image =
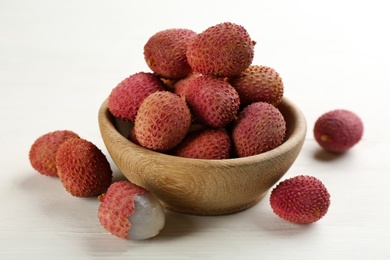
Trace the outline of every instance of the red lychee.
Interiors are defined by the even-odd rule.
[[[32,145],[29,152],[29,159],[32,166],[35,170],[44,175],[57,177],[56,159],[56,155],[58,148],[62,143],[71,138],[80,138],[77,134],[72,131],[66,130],[58,130],[51,132],[47,133],[39,137]]]
[[[261,101],[269,103],[275,106],[279,105],[281,101],[283,96],[284,90],[283,82],[278,72],[274,69],[266,66],[256,65],[251,65],[244,71],[240,75],[232,78],[228,82],[236,89],[239,94],[242,108],[252,103]]]
[[[175,94],[168,91],[159,91],[149,95],[142,103],[135,118],[134,129],[135,137],[139,144],[144,147],[153,150],[162,152],[170,150],[183,140],[189,130],[191,123],[191,113],[184,99]]]
[[[321,147],[328,151],[341,153],[346,151],[353,147],[357,143],[361,140],[363,133],[363,124],[361,119],[354,113],[350,111],[342,109],[336,109],[328,112],[319,117],[315,123],[313,131],[315,139]]]
[[[189,133],[186,137],[174,150],[173,155],[183,157],[189,158],[206,159],[227,159],[230,157],[231,147],[231,141],[230,137],[228,133],[225,129],[221,128],[222,129],[208,129],[196,131]]]
[[[202,75],[200,74],[192,74],[176,82],[175,83],[173,86],[173,92],[178,95],[184,98],[186,98],[187,94],[187,90],[192,81],[198,77]]]
[[[188,44],[198,33],[188,29],[178,28],[172,28],[157,32],[153,36],[152,35],[144,46],[144,57],[150,69],[158,75],[165,78],[172,79],[179,79],[184,78],[192,72],[192,69],[187,61],[186,53]]]
[[[91,142],[80,138],[73,138],[66,141],[59,146],[56,156],[56,164],[59,178],[67,191],[72,195],[78,197],[86,197],[99,195],[105,192],[110,185],[112,180],[112,173],[109,162],[100,149]]]
[[[220,128],[224,127],[234,119],[238,112],[240,105],[240,100],[237,91],[228,83],[222,79],[210,76],[205,76],[201,75],[193,79],[189,84],[186,91],[186,101],[196,121],[212,128]]]
[[[250,36],[245,28],[240,25],[228,22],[224,22],[210,27],[200,33],[188,44],[187,53],[187,58],[188,62],[195,72],[201,73],[205,75],[210,75],[220,77],[229,77],[238,75],[248,67],[252,62],[254,55],[254,48],[255,42],[251,40]]]
[[[236,153],[240,157],[251,156],[265,152],[275,148],[283,142],[286,132],[286,123],[284,118],[279,109],[268,103],[264,102],[256,102],[247,106],[238,114],[238,118],[233,127],[232,138]]]
[[[323,217],[327,212],[330,205],[330,195],[324,184],[318,179],[312,176],[299,175],[283,181],[278,184],[272,191],[270,197],[270,204],[275,214],[287,221],[298,224],[309,224],[317,221]]]
[[[114,88],[112,90],[108,98],[108,108],[111,113],[119,119],[126,121],[130,121],[134,122],[136,114],[143,100],[152,93],[157,91],[161,91],[166,90],[162,81],[155,75],[151,73],[145,72],[138,72],[126,78],[121,82]]]

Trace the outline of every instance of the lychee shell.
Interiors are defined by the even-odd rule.
[[[188,75],[187,77],[180,80],[176,82],[175,83],[173,86],[173,92],[178,95],[184,98],[186,98],[187,94],[187,90],[193,80],[200,76],[203,76],[200,74],[190,74],[192,75]]]
[[[278,72],[274,69],[266,66],[256,65],[251,65],[244,71],[238,76],[233,78],[229,81],[232,86],[236,89],[239,94],[241,102],[241,106],[244,107],[252,103],[261,101],[269,103],[275,106],[279,105],[282,99],[284,91],[283,81]]]
[[[35,170],[44,175],[51,176],[55,177],[59,175],[57,174],[56,161],[56,155],[58,148],[62,143],[71,138],[80,138],[77,134],[72,131],[66,130],[58,130],[56,131],[50,132],[43,135],[36,139],[32,145],[29,152],[29,159],[32,166]]]
[[[102,226],[112,234],[121,238],[128,239],[128,235],[131,224],[128,217],[133,214],[134,210],[134,198],[136,195],[143,194],[146,190],[127,181],[119,181],[111,184],[106,193],[99,196],[99,200],[102,202],[99,207],[98,212],[98,217]]]
[[[322,147],[326,150],[333,152],[345,152],[351,148],[361,140],[363,133],[363,123],[360,117],[351,111],[346,110],[342,109],[337,109],[326,113],[321,116],[316,120],[313,131],[315,139],[321,147]]]
[[[205,76],[201,75],[192,80],[186,90],[186,101],[196,121],[212,128],[220,128],[224,127],[232,121],[237,115],[240,105],[240,99],[237,92],[229,83],[222,79],[210,76]]]
[[[173,155],[187,158],[208,159],[227,159],[230,157],[231,147],[231,140],[229,135],[227,131],[223,129],[208,129],[196,131],[189,133],[186,137],[174,150]]]
[[[270,203],[274,213],[283,219],[298,224],[308,224],[316,222],[326,214],[330,205],[330,195],[324,184],[318,179],[312,176],[299,175],[283,181],[278,184],[272,191],[270,197]]]
[[[154,92],[159,91],[165,90],[163,82],[155,75],[151,73],[145,72],[138,72],[126,78],[122,81],[114,88],[112,90],[108,98],[108,108],[111,113],[116,117],[121,120],[134,122],[136,114],[143,100],[149,95]]]
[[[152,94],[145,99],[141,105],[137,114],[134,125],[134,129],[135,137],[139,144],[144,147],[153,150],[162,152],[170,150],[183,140],[189,130],[191,123],[191,113],[184,99],[173,93],[166,91],[160,91]]]
[[[58,175],[65,189],[72,195],[78,197],[86,197],[99,195],[105,192],[110,185],[112,180],[112,173],[109,162],[100,149],[91,142],[81,138],[77,139],[72,138],[66,141],[59,147],[56,157]]]
[[[186,53],[188,44],[198,33],[188,29],[176,28],[171,28],[155,33],[147,42],[144,46],[144,57],[146,62],[150,69],[158,75],[165,78],[172,79],[180,79],[184,78],[192,72],[192,69],[187,61]]]
[[[225,22],[210,27],[200,33],[188,44],[187,53],[187,58],[188,62],[195,72],[201,73],[205,75],[210,75],[220,77],[230,77],[238,75],[248,67],[252,62],[254,55],[254,48],[255,42],[252,41],[247,31],[243,26],[229,22]]]
[[[283,143],[286,132],[286,123],[284,118],[280,111],[277,108],[270,104],[265,102],[255,102],[245,108],[239,113],[238,118],[233,128],[232,138],[235,149],[235,151],[239,157],[244,157],[259,154],[273,149]]]

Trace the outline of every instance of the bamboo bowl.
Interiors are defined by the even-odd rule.
[[[300,109],[284,96],[282,102],[278,107],[285,118],[287,125],[287,132],[285,142],[273,150],[261,154],[247,157],[219,160],[208,160],[183,158],[151,151],[133,143],[121,134],[121,123],[110,114],[107,105],[107,100],[101,105],[98,116],[100,131],[106,147],[115,164],[128,180],[150,191],[159,198],[164,207],[169,210],[183,213],[199,215],[221,215],[233,213],[246,209],[256,204],[265,196],[267,192],[288,170],[296,159],[303,145],[306,134],[306,120]]]

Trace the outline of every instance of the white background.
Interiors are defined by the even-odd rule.
[[[0,174],[0,259],[152,259],[390,259],[389,241],[390,237],[389,203],[390,171],[389,109],[386,105],[388,98],[390,59],[389,19],[387,1],[348,1],[344,0],[312,1],[191,1],[119,1],[77,0],[63,1],[41,0],[0,0]],[[100,136],[97,120],[98,108],[116,84],[129,75],[141,71],[149,71],[143,58],[143,46],[149,37],[159,30],[182,27],[200,32],[208,27],[226,21],[242,24],[256,42],[254,64],[271,66],[279,72],[285,84],[285,95],[300,107],[306,116],[308,127],[307,137],[300,155],[283,179],[300,174],[312,175],[323,181],[331,195],[331,205],[326,216],[313,225],[294,225],[280,219],[273,213],[269,203],[269,194],[259,203],[246,211],[231,215],[214,217],[200,217],[167,212],[166,226],[158,237],[144,241],[126,241],[115,237],[105,231],[97,219],[98,202],[95,198],[85,199],[73,197],[65,191],[58,179],[41,175],[31,168],[27,153],[35,139],[48,132],[61,129],[68,129],[93,142],[109,157]],[[313,139],[312,130],[315,120],[323,113],[336,108],[351,109],[363,119],[365,130],[362,141],[346,154],[336,156],[323,152]],[[112,162],[115,180],[122,179],[121,174]]]

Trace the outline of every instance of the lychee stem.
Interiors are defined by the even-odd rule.
[[[327,142],[329,139],[330,138],[326,135],[322,135],[321,138],[321,139],[323,142]]]

